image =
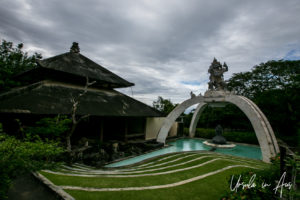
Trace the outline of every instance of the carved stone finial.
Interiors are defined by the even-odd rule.
[[[226,88],[226,84],[223,77],[223,73],[228,71],[228,67],[226,63],[224,61],[224,63],[222,66],[220,62],[219,63],[215,57],[214,59],[210,66],[208,71],[210,74],[210,82],[208,83],[209,87],[209,90],[225,90]]]
[[[72,47],[71,45],[70,52],[73,53],[79,53],[80,51],[79,44],[77,42],[73,42]]]
[[[191,98],[195,98],[196,96],[191,90],[190,94]]]

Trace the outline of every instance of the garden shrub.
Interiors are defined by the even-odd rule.
[[[228,141],[253,144],[258,144],[258,141],[256,136],[254,132],[247,132],[229,131],[224,131],[223,135],[226,139]],[[211,139],[215,136],[215,130],[213,129],[197,128],[196,130],[195,137]],[[184,128],[184,133],[188,135],[189,131],[188,128]]]
[[[258,141],[255,133],[253,132],[235,132],[237,131],[229,132],[225,131],[223,135],[226,139],[228,141],[238,142],[245,143],[254,144],[258,144]]]
[[[8,190],[10,186],[12,180],[18,176],[29,172],[47,168],[51,168],[56,166],[59,164],[54,162],[57,158],[64,150],[59,145],[59,143],[52,141],[43,141],[37,137],[33,138],[27,138],[23,140],[19,140],[12,136],[9,136],[3,133],[0,136],[0,195],[0,199],[6,199]]]
[[[184,127],[183,131],[183,135],[188,137],[189,135],[189,128]]]
[[[268,199],[279,199],[280,195],[279,190],[276,195],[273,189],[277,186],[275,181],[280,179],[279,157],[273,158],[273,164],[267,168],[262,170],[255,170],[251,169],[240,174],[234,174],[228,177],[228,188],[231,188],[232,190],[226,192],[221,198],[223,200],[241,200],[245,199],[246,200],[251,199],[255,200]],[[238,181],[239,177],[241,177],[239,183],[243,182],[246,184],[252,183],[256,186],[252,187],[246,187],[243,189],[241,185],[236,191],[234,189]],[[262,183],[271,184],[270,186],[262,187]],[[250,180],[251,178],[255,180],[252,182]]]
[[[201,128],[197,128],[196,130],[195,137],[199,137],[211,139],[215,136],[215,130],[213,129],[207,129]]]
[[[28,134],[33,137],[37,135],[38,136],[42,138],[53,139],[57,140],[58,139],[62,139],[62,137],[65,137],[65,133],[70,129],[71,121],[71,119],[64,115],[62,116],[58,115],[57,117],[47,118],[43,118],[35,123],[35,126],[30,127],[26,127],[25,132],[28,136]]]
[[[271,159],[272,164],[268,167],[262,170],[249,170],[243,173],[228,177],[228,188],[234,189],[238,180],[239,176],[241,176],[240,183],[244,182],[246,184],[251,183],[250,180],[255,175],[253,183],[255,183],[255,187],[245,187],[243,190],[241,185],[236,191],[228,191],[220,198],[223,200],[231,200],[252,199],[256,200],[275,199],[300,199],[299,191],[296,191],[295,183],[291,175],[291,170],[289,169],[285,170],[286,175],[280,174],[280,156],[278,155]],[[300,163],[297,163],[295,158],[299,158],[299,156],[295,156],[286,160],[288,167],[292,159],[295,166],[300,166]],[[277,182],[282,178],[280,177],[284,177],[284,181],[279,183]],[[282,187],[282,194],[280,185],[284,183],[287,185]],[[288,183],[292,183],[291,189],[288,186]],[[278,188],[276,192],[274,190],[278,185]],[[264,183],[266,187],[261,187]],[[295,179],[298,180],[298,179],[295,175]],[[294,167],[292,171],[296,170]],[[298,172],[299,173],[300,169],[299,167]],[[266,184],[271,184],[267,186]]]

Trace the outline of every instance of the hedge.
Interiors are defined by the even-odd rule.
[[[226,139],[228,141],[244,143],[253,144],[258,144],[258,141],[256,136],[254,132],[240,131],[224,131],[223,135]],[[211,139],[215,136],[215,131],[214,129],[210,129],[198,128],[196,130],[195,137]],[[185,128],[184,130],[184,134],[187,135],[188,135],[189,131],[188,128]]]

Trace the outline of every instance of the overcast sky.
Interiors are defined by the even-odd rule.
[[[226,62],[230,69],[225,75],[226,80],[234,73],[248,71],[255,65],[273,59],[300,59],[300,0],[251,0],[247,1],[235,0],[118,0],[0,0],[0,38],[17,43],[23,42],[26,51],[42,53],[45,58],[69,51],[71,45],[73,41],[79,42],[81,53],[136,85],[132,89],[134,98],[138,99],[150,105],[159,96],[170,99],[177,104],[188,98],[191,90],[196,94],[204,93],[207,88],[208,76],[207,69],[215,56],[221,63]],[[131,88],[120,90],[131,96]]]

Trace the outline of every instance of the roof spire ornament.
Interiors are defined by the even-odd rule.
[[[79,44],[77,42],[73,42],[72,47],[71,45],[70,52],[73,53],[79,53],[80,51]]]

